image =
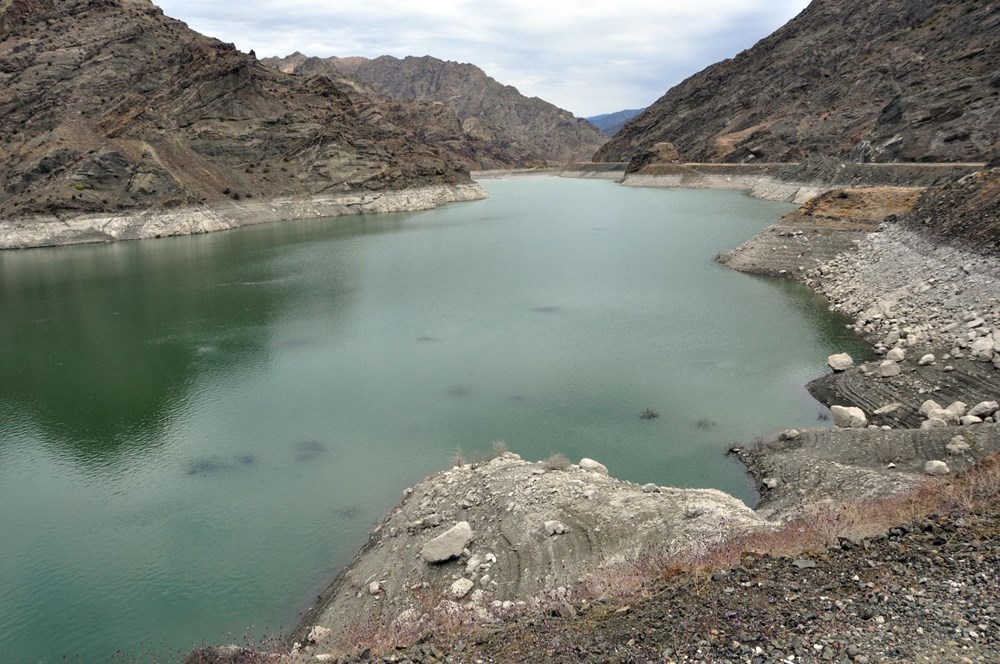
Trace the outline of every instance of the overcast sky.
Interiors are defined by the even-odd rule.
[[[169,15],[184,21],[195,30],[237,45],[243,51],[255,50],[258,57],[289,54],[297,50],[315,56],[431,55],[442,59],[473,63],[502,83],[516,86],[524,95],[541,97],[581,117],[648,105],[679,81],[719,60],[730,57],[774,31],[807,6],[810,0],[575,0],[351,0],[244,0],[224,2],[217,0],[154,0]]]

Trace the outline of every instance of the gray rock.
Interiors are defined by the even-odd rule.
[[[329,629],[318,625],[311,628],[307,638],[311,643],[318,643],[330,636],[331,630]]]
[[[587,458],[582,458],[578,465],[583,470],[596,473],[607,476],[609,472],[606,466],[594,460]]]
[[[817,567],[817,563],[814,561],[806,559],[797,559],[792,562],[793,566],[800,569],[813,569]]]
[[[946,428],[949,426],[947,422],[941,419],[933,418],[928,419],[921,423],[920,429],[926,430],[929,429],[942,428]]]
[[[928,420],[941,420],[952,425],[958,425],[960,421],[957,413],[948,409],[940,408],[931,411],[927,414]]]
[[[971,343],[970,347],[970,351],[974,354],[980,355],[989,353],[992,357],[992,353],[995,349],[995,343],[993,335],[978,338]]]
[[[561,522],[557,520],[548,520],[543,525],[543,529],[546,535],[551,537],[552,536],[563,534],[567,531],[567,527]]]
[[[890,360],[886,360],[881,362],[875,371],[875,375],[886,378],[901,375],[901,369],[897,362]]]
[[[931,410],[939,410],[943,407],[934,400],[927,400],[919,407],[918,413],[926,417]]]
[[[833,417],[835,426],[842,428],[866,428],[868,424],[867,418],[862,409],[855,407],[831,406],[831,410]]]
[[[444,562],[462,555],[463,551],[473,539],[473,530],[468,522],[463,521],[457,524],[446,532],[426,543],[422,549],[420,555],[425,561],[432,564]]]
[[[763,479],[763,485],[767,488],[771,490],[777,489],[780,483],[778,479],[772,477],[768,477]]]
[[[972,416],[967,415],[960,418],[960,424],[964,426],[970,426],[984,422],[983,418]]]
[[[852,357],[846,353],[842,353],[829,356],[827,362],[830,367],[836,372],[840,372],[845,371],[853,366],[854,362]]]
[[[1000,410],[1000,404],[996,401],[984,401],[972,407],[967,413],[967,415],[976,417],[985,418],[991,416],[999,410]]]
[[[379,581],[374,581],[369,583],[368,590],[369,594],[373,596],[378,595],[381,591],[381,585]]]
[[[966,414],[968,410],[968,405],[961,401],[955,401],[946,408],[947,411],[956,415],[959,419]]]
[[[950,469],[945,461],[935,460],[928,460],[924,466],[924,472],[929,475],[934,476],[942,476],[950,474]]]
[[[661,491],[659,486],[653,483],[648,483],[642,486],[642,491],[645,493],[660,493]]]
[[[466,574],[471,575],[476,573],[479,569],[483,562],[481,556],[477,554],[470,557],[466,565]]]
[[[918,362],[918,366],[927,366],[933,364],[936,360],[935,355],[931,354],[927,354],[922,356]]]
[[[779,436],[779,439],[785,441],[792,441],[798,439],[801,434],[797,429],[791,429],[783,431]]]
[[[954,436],[946,446],[949,454],[954,456],[963,454],[971,449],[970,445],[968,444],[963,436]]]
[[[882,407],[874,411],[873,415],[879,415],[879,416],[892,414],[897,412],[903,408],[903,404],[897,402]]]
[[[462,578],[455,581],[450,587],[448,593],[453,600],[459,600],[465,597],[474,587],[474,582],[466,578]]]
[[[892,348],[886,355],[886,359],[895,362],[901,362],[905,359],[906,355],[905,351],[900,348]]]

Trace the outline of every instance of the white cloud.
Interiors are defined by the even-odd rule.
[[[517,86],[525,95],[538,96],[582,116],[647,105],[684,78],[714,62],[736,54],[779,27],[806,6],[809,0],[634,0],[629,3],[559,0],[464,0],[408,2],[397,0],[286,0],[280,3],[261,0],[221,3],[216,0],[158,0],[165,12],[203,33],[234,43],[242,50],[254,49],[259,56],[286,55],[297,50],[309,55],[330,56],[426,55],[476,64],[502,83]]]

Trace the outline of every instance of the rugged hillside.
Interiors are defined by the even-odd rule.
[[[429,56],[399,59],[385,55],[375,59],[357,58],[315,58],[296,53],[284,58],[269,58],[261,61],[285,72],[306,75],[320,74],[351,79],[393,99],[442,102],[454,109],[466,133],[472,138],[489,146],[483,157],[482,167],[529,166],[589,159],[607,138],[595,126],[541,99],[524,97],[515,87],[502,85],[474,65],[443,61]]]
[[[423,137],[429,124],[442,133],[458,131],[456,118],[428,105],[384,104],[324,77],[293,77],[279,73],[229,45],[193,32],[185,24],[165,16],[148,0],[0,0],[0,219],[50,213],[63,218],[86,212],[107,212],[205,203],[211,205],[241,198],[314,195],[402,188],[419,185],[469,182],[469,176],[446,147],[431,146]],[[406,124],[415,115],[424,126]]]
[[[1000,254],[1000,168],[990,168],[929,190],[920,198],[914,211],[901,220],[923,234],[942,239],[949,244],[958,245],[978,253],[996,256]]]
[[[598,115],[584,118],[589,122],[597,127],[608,136],[614,136],[624,125],[629,120],[642,113],[645,109],[627,109],[611,113]]]
[[[946,3],[931,0],[816,0],[800,15],[749,50],[706,69],[673,88],[600,150],[596,161],[627,161],[663,142],[673,143],[684,161],[795,161],[811,156],[831,156],[859,161],[985,161],[998,150],[1000,123],[1000,7],[988,0],[962,0]]]

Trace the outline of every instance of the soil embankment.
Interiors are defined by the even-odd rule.
[[[286,220],[422,210],[453,202],[485,199],[488,195],[477,183],[417,187],[406,190],[324,196],[236,202],[209,207],[203,206],[162,209],[133,210],[114,213],[81,215],[71,218],[61,218],[50,215],[38,215],[9,220],[0,226],[0,249],[15,249],[190,235],[233,229],[239,227]]]

